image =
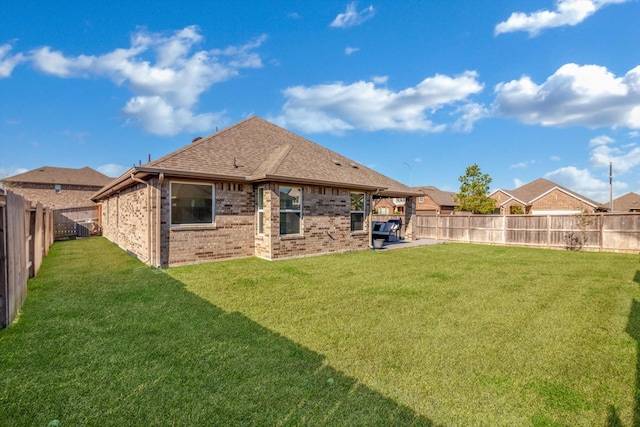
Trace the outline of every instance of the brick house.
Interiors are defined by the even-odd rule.
[[[109,177],[89,167],[79,169],[45,166],[27,172],[2,179],[3,187],[23,196],[27,200],[41,203],[46,207],[53,209],[61,209],[85,207],[94,205],[91,196],[110,181]]]
[[[374,199],[374,208],[377,214],[384,215],[403,215],[405,211],[405,205],[406,201],[405,198],[393,197],[382,197]]]
[[[640,212],[640,195],[633,192],[629,192],[624,195],[617,198],[613,200],[613,212]],[[609,202],[605,205],[609,211],[610,208]]]
[[[94,194],[93,199],[102,206],[102,224],[104,236],[151,266],[170,266],[226,259],[255,256],[271,260],[366,249],[370,247],[370,219],[373,196],[406,197],[410,207],[403,222],[406,226],[405,236],[412,238],[412,222],[415,211],[412,200],[415,192],[410,188],[332,151],[257,117],[252,117],[204,138],[197,138],[191,143],[154,161],[134,167]]]
[[[414,187],[415,190],[422,194],[416,197],[416,214],[455,214],[455,207],[459,205],[455,201],[456,192],[443,191],[433,186],[424,186],[420,187]]]
[[[606,211],[606,207],[599,203],[546,179],[541,178],[512,190],[497,189],[488,196],[495,200],[501,214],[514,214],[520,212],[526,214],[540,215],[567,214],[577,214],[583,212],[590,213]]]

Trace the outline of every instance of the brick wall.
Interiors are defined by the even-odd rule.
[[[369,236],[366,222],[364,231],[351,232],[350,215],[350,190],[334,188],[305,186],[303,190],[303,215],[301,227],[301,235],[279,236],[279,200],[277,190],[270,190],[270,204],[269,209],[271,221],[270,235],[264,237],[271,242],[271,259],[277,259],[361,250],[369,248]],[[369,215],[371,207],[369,203],[370,195],[366,193],[367,205],[365,216]]]
[[[554,190],[532,203],[532,210],[586,210],[586,212],[595,212],[593,207],[558,189],[554,189]]]
[[[8,182],[3,184],[5,189],[9,189],[16,193],[22,195],[26,200],[43,203],[43,205],[52,209],[57,209],[75,207],[82,207],[94,205],[90,198],[101,187],[70,185],[61,185],[61,191],[56,193],[54,184],[45,184],[23,183]]]
[[[430,197],[427,195],[416,197],[416,211],[419,213],[440,213],[440,206]]]
[[[226,182],[215,182],[215,214],[214,225],[171,225],[170,180],[166,179],[162,185],[160,198],[157,192],[157,180],[152,180],[149,187],[141,183],[110,197],[102,202],[102,223],[104,236],[147,263],[168,266],[191,264],[215,260],[257,256],[269,259],[278,259],[362,250],[370,247],[369,232],[365,220],[365,230],[354,232],[350,231],[350,190],[325,187],[305,186],[302,193],[303,209],[300,235],[280,235],[279,202],[278,184],[272,183],[264,184],[264,229],[262,234],[257,234],[256,190],[252,185]],[[161,209],[159,241],[156,240],[156,205],[158,199],[161,204]],[[415,212],[415,205],[410,203],[405,224],[411,228],[411,219]],[[366,194],[367,204],[365,219],[370,213],[370,194]],[[157,244],[160,249],[160,257],[155,253]]]
[[[215,182],[215,217],[213,225],[171,225],[170,181],[166,181],[162,188],[162,222],[161,241],[162,265],[173,265],[191,264],[215,260],[247,257],[255,255],[254,223],[255,211],[254,190],[252,185],[226,182]]]
[[[148,219],[149,191],[146,185],[137,184],[134,186],[126,189],[102,202],[102,222],[103,236],[115,243],[125,250],[133,254],[144,262],[150,262],[149,243],[150,239]]]

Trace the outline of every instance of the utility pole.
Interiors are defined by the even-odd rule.
[[[612,162],[610,162],[610,172],[609,176],[610,180],[610,212],[613,212],[613,194],[612,175]]]

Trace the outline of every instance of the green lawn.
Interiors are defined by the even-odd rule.
[[[453,244],[392,251],[372,251],[275,262],[249,259],[174,268],[163,271],[149,269],[102,238],[55,243],[38,276],[29,282],[28,298],[16,323],[0,333],[0,426],[45,425],[57,419],[60,426],[91,425],[441,425],[640,426],[640,411],[638,343],[640,339],[640,261],[637,255],[606,254]]]

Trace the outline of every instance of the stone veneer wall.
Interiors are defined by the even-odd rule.
[[[162,225],[161,240],[162,266],[171,266],[197,263],[215,260],[237,258],[254,256],[255,252],[255,192],[251,184],[246,184],[223,182],[215,182],[215,212],[214,225],[171,225],[170,186],[170,180],[165,180],[162,189],[162,214],[161,221]],[[182,182],[187,182],[183,180],[176,180]]]

